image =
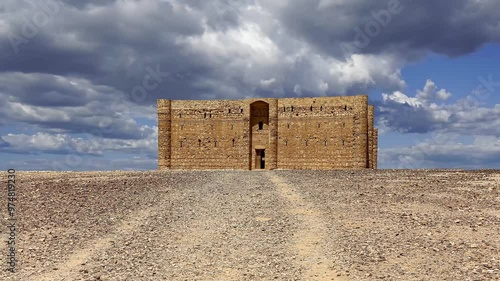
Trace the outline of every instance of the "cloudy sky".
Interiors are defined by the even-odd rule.
[[[214,1],[196,0],[102,1],[56,0],[1,0],[0,5],[0,168],[24,170],[75,170],[156,169],[157,141],[156,99],[229,99],[253,97],[300,97],[349,95],[366,93],[376,108],[376,125],[380,129],[379,168],[500,168],[500,12],[499,0],[226,0]]]

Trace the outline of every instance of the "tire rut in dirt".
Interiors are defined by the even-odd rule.
[[[281,211],[286,203],[275,192],[265,178],[249,172],[231,172],[218,171],[212,172],[183,173],[179,175],[174,192],[160,198],[157,203],[159,207],[133,232],[117,236],[114,240],[114,247],[107,249],[88,262],[83,277],[90,278],[129,280],[133,279],[180,280],[238,280],[247,279],[258,280],[281,279],[296,280],[299,273],[295,268],[287,244],[292,232],[289,215]]]
[[[325,251],[327,237],[334,234],[328,230],[326,223],[323,219],[324,215],[315,205],[304,198],[300,191],[274,172],[268,172],[267,175],[280,195],[288,200],[288,212],[294,216],[296,227],[296,232],[291,242],[291,247],[297,258],[297,266],[301,267],[302,280],[334,280],[339,281],[350,280],[346,277],[341,275],[334,269],[335,265],[334,257],[329,255]]]

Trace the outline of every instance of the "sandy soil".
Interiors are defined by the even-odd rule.
[[[105,172],[16,172],[16,243],[16,273],[7,272],[7,243],[0,244],[2,259],[0,280],[381,280],[500,280],[500,171],[418,170],[361,171],[197,171]],[[8,241],[7,188],[0,195],[2,212],[1,241]],[[1,172],[0,177],[7,181],[7,173]]]

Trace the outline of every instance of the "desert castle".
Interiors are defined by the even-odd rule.
[[[304,98],[274,98],[231,100],[173,100],[161,99],[157,100],[158,112],[158,161],[159,169],[243,169],[247,170],[262,169],[346,169],[377,168],[377,152],[378,132],[374,125],[374,107],[368,104],[368,95],[352,96]]]

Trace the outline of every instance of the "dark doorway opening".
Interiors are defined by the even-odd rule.
[[[255,166],[256,169],[265,169],[265,150],[263,149],[256,149],[256,153]]]

